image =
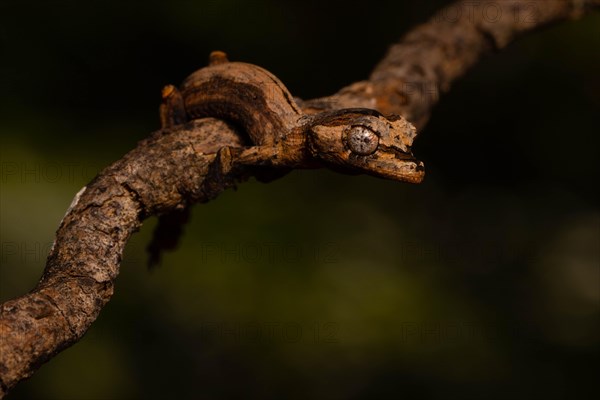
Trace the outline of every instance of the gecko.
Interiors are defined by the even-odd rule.
[[[274,75],[261,67],[247,63],[229,61],[224,51],[213,51],[209,57],[209,65],[196,71],[186,78],[180,86],[168,85],[163,88],[159,115],[162,129],[172,128],[195,119],[210,117],[223,119],[239,127],[245,138],[246,145],[242,147],[224,147],[218,151],[222,157],[215,157],[216,163],[226,159],[229,166],[220,166],[221,170],[241,167],[253,169],[256,178],[263,181],[275,179],[293,169],[327,167],[344,173],[355,174],[361,173],[408,183],[420,183],[424,177],[424,164],[413,156],[411,148],[417,133],[415,127],[400,115],[383,115],[376,110],[365,108],[352,108],[305,113],[283,83]],[[175,247],[183,225],[189,217],[189,208],[161,215],[153,238],[148,248],[150,254],[149,265],[158,264],[161,249]]]

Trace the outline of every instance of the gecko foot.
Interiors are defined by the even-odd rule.
[[[215,65],[227,63],[229,62],[228,58],[225,52],[216,50],[218,51],[212,51],[209,56],[209,65]]]

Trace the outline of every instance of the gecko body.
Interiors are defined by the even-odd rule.
[[[363,108],[354,108],[324,111],[312,114],[304,113],[282,82],[267,70],[252,64],[229,61],[224,52],[211,52],[209,66],[196,71],[186,78],[179,88],[169,84],[163,90],[163,101],[159,110],[162,128],[168,128],[196,119],[210,117],[222,119],[238,126],[246,137],[245,147],[222,148],[216,162],[226,160],[227,166],[221,165],[219,170],[230,170],[238,167],[257,168],[257,177],[267,181],[280,176],[294,168],[315,168],[324,166],[347,173],[363,173],[404,182],[420,183],[424,176],[424,165],[412,155],[411,148],[417,133],[413,125],[401,116],[396,115],[384,116],[376,110]],[[162,226],[170,227],[177,226],[173,221],[182,219],[179,212],[173,216],[165,215],[159,222],[158,233]],[[158,248],[152,242],[150,248]]]

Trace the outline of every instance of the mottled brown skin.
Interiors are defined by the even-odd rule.
[[[168,128],[199,118],[213,117],[236,123],[247,136],[245,148],[225,148],[221,150],[222,156],[228,159],[232,168],[251,168],[258,180],[269,181],[283,175],[293,168],[313,168],[325,166],[348,173],[365,173],[376,176],[411,183],[420,183],[424,176],[423,164],[412,156],[411,147],[416,134],[415,128],[402,117],[395,115],[385,117],[376,110],[363,108],[353,108],[323,111],[306,115],[280,80],[268,71],[255,65],[238,62],[229,62],[224,52],[216,51],[210,54],[210,65],[194,72],[185,80],[179,89],[172,85],[163,88],[163,102],[160,108],[161,126]],[[173,248],[182,232],[181,226],[188,214],[179,211],[159,216],[159,224],[148,249],[150,266],[159,263],[161,249]]]
[[[241,62],[228,62],[224,52],[212,52],[210,65],[191,74],[178,89],[169,85],[163,90],[164,100],[161,110],[161,119],[164,127],[204,117],[214,117],[235,123],[248,134],[248,148],[234,155],[234,163],[250,166],[254,164],[285,168],[308,168],[324,164],[353,172],[364,173],[411,183],[420,183],[424,176],[423,164],[412,156],[411,147],[416,135],[415,128],[402,117],[394,115],[386,117],[372,109],[355,108],[325,111],[313,114],[305,114],[280,80],[261,67]],[[376,134],[379,144],[370,154],[362,154],[353,150],[353,141],[346,140],[348,135],[353,135],[352,130],[359,127]]]

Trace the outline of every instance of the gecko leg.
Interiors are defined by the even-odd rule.
[[[279,158],[282,153],[281,149],[275,146],[252,146],[241,150],[236,148],[233,162],[238,166],[242,166],[251,171],[256,180],[263,183],[267,183],[273,181],[282,177],[289,173],[292,169],[290,165],[282,165]]]
[[[162,252],[176,249],[183,232],[185,224],[190,220],[190,208],[187,206],[179,210],[175,210],[158,217],[158,224],[155,229],[151,241],[147,247],[147,251],[149,256],[148,261],[148,268],[151,269],[160,264]]]
[[[187,206],[181,209],[171,211],[158,217],[158,224],[154,230],[152,239],[146,249],[149,255],[148,262],[148,267],[152,268],[158,265],[161,259],[161,255],[164,250],[172,250],[177,247],[179,240],[183,233],[183,227],[190,217],[190,210]],[[183,97],[177,88],[172,85],[166,85],[162,91],[162,102],[159,113],[160,117],[161,129],[167,129],[188,121],[184,105]]]
[[[178,89],[172,85],[166,85],[162,91],[162,103],[159,111],[160,117],[161,129],[170,128],[176,125],[182,124],[188,121],[183,98]]]

